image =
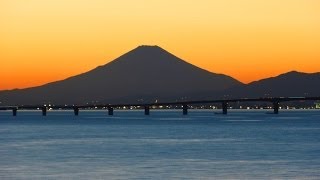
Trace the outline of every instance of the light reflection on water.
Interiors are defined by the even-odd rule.
[[[12,117],[10,112],[0,112],[0,179],[220,179],[320,179],[320,126],[319,111],[283,111],[279,115],[267,114],[263,111],[231,111],[227,116],[214,114],[214,112],[208,110],[195,111],[190,110],[188,116],[183,116],[181,111],[151,111],[151,116],[144,116],[142,111],[115,111],[113,116],[108,116],[106,111],[80,111],[80,116],[74,117],[72,111],[49,111],[47,117],[42,117],[40,111],[18,111],[18,117]]]

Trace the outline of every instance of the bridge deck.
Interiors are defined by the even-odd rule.
[[[171,102],[155,103],[133,104],[110,104],[88,105],[58,105],[50,106],[36,105],[14,106],[0,106],[0,110],[12,110],[15,117],[18,109],[32,110],[37,109],[42,110],[42,115],[46,117],[47,110],[48,108],[59,109],[69,109],[74,110],[74,114],[77,115],[79,114],[79,109],[87,109],[104,108],[108,109],[108,114],[113,116],[113,109],[121,107],[133,107],[131,106],[140,107],[145,107],[145,115],[149,115],[150,109],[149,107],[154,106],[174,106],[181,105],[183,110],[183,114],[186,115],[189,105],[202,104],[211,104],[222,103],[222,113],[227,115],[228,103],[237,102],[269,102],[273,104],[274,113],[278,115],[279,109],[279,103],[289,101],[316,101],[320,100],[320,97],[279,97],[277,98],[253,98],[233,99],[211,100],[189,101]]]

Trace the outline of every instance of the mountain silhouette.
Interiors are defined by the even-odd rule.
[[[246,98],[255,97],[278,97],[299,96],[303,97],[310,96],[320,96],[320,73],[305,73],[294,71],[290,71],[292,72],[285,73],[278,76],[260,80],[250,83],[246,85],[242,85],[229,89],[226,93],[232,95],[232,97],[248,97]]]
[[[147,102],[170,100],[180,100],[186,98],[190,99],[200,97],[204,92],[208,92],[212,93],[225,90],[234,86],[243,85],[240,82],[228,76],[220,74],[216,74],[197,67],[188,63],[157,46],[140,46],[136,48],[103,66],[100,66],[88,72],[59,81],[54,82],[37,87],[5,91],[0,91],[0,100],[2,104],[11,105],[46,104],[46,103],[59,104],[112,103]]]

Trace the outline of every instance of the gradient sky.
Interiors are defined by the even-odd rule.
[[[103,65],[130,50],[140,45],[158,45],[181,58],[193,64],[213,72],[226,74],[246,83],[263,78],[277,75],[288,71],[295,70],[306,72],[320,72],[320,0],[168,0],[4,0],[0,0],[0,89],[22,88],[40,85],[48,82],[58,80],[87,71],[99,65]]]

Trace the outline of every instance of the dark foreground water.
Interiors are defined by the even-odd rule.
[[[18,117],[12,117],[10,112],[0,112],[0,179],[320,179],[320,111],[290,111],[282,112],[278,115],[267,114],[263,111],[234,111],[226,116],[216,115],[211,111],[189,111],[189,116],[183,116],[181,111],[151,111],[151,116],[144,116],[142,111],[115,111],[115,116],[108,116],[105,111],[80,111],[80,117],[75,117],[71,111],[49,111],[47,117],[42,117],[40,112],[24,112],[18,111]]]

